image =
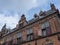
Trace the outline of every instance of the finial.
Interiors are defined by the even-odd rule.
[[[38,16],[35,12],[34,17],[35,18],[39,17]]]
[[[50,6],[52,10],[56,10],[56,8],[54,4],[55,3],[50,3]]]

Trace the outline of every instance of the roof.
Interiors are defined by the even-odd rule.
[[[53,10],[49,9],[51,10],[45,11],[46,16],[40,16],[42,14],[39,14],[39,16],[37,19],[34,18],[28,21],[26,22],[28,22],[27,25],[31,24],[32,23],[45,17],[56,12],[57,11]],[[15,27],[14,29],[12,29],[10,33],[11,33],[17,30]]]

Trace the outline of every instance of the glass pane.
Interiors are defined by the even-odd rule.
[[[46,30],[48,35],[51,34],[51,30],[50,27],[47,27]]]
[[[45,22],[45,26],[48,27],[49,27],[49,22]]]
[[[27,34],[29,34],[29,30],[27,30]]]
[[[33,31],[31,27],[29,32],[32,33],[33,33]]]
[[[46,36],[46,29],[44,29],[42,30],[43,36]]]
[[[48,45],[53,45],[53,43],[48,43],[50,44],[45,44]]]
[[[42,30],[43,29],[45,28],[45,24],[43,23],[41,26]]]
[[[30,36],[31,35],[27,36],[28,40],[30,40]]]
[[[31,41],[33,39],[33,35],[31,35]]]
[[[13,36],[10,36],[10,40],[14,39],[13,38]]]
[[[27,31],[27,34],[29,34],[33,33],[32,27],[31,29],[30,27]]]
[[[22,36],[23,35],[19,32],[18,31],[17,36],[18,38]]]
[[[5,42],[7,39],[5,36],[3,40]]]

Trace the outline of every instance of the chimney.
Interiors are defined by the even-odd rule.
[[[51,3],[50,5],[52,10],[56,10],[56,9],[55,5]]]

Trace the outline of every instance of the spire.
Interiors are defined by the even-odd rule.
[[[56,10],[56,8],[54,4],[52,3],[50,3],[51,8],[52,10]]]
[[[5,34],[6,30],[6,25],[5,23],[1,30],[2,34]]]
[[[2,30],[5,29],[6,29],[6,24],[4,24],[4,27],[3,25]]]

